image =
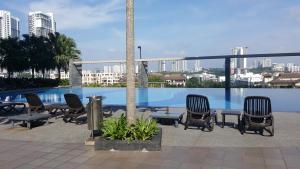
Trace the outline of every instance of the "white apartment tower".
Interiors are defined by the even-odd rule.
[[[240,74],[242,70],[245,74],[246,73],[247,65],[247,58],[232,58],[231,61],[231,68],[236,70],[235,72],[239,74]],[[237,47],[233,49],[232,52],[233,55],[246,55],[247,53],[247,47]]]
[[[20,26],[19,22],[20,22],[19,18],[10,15],[12,14],[8,11],[0,10],[0,38],[9,38],[7,37],[19,38],[20,36]]]
[[[171,66],[172,66],[171,68],[173,72],[183,72],[187,71],[187,61],[185,60],[175,60],[177,61],[173,61]]]
[[[272,60],[269,58],[265,58],[262,60],[262,64],[261,64],[263,68],[272,67]]]
[[[199,72],[202,71],[201,62],[200,60],[196,60],[195,62],[194,69],[195,72]]]
[[[165,72],[166,70],[166,61],[159,61],[158,66],[158,72]]]
[[[55,33],[56,31],[56,24],[53,13],[44,13],[40,11],[36,11],[34,12],[29,12],[28,19],[29,29],[29,33],[30,35],[41,36],[47,37],[49,33]]]

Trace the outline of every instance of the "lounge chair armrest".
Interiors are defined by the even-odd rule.
[[[188,110],[187,111],[188,114],[197,115],[204,115],[204,116],[211,113],[210,111],[208,112],[198,113],[200,112],[195,112]]]
[[[252,115],[245,112],[243,114],[246,116],[254,118],[267,118],[273,116],[272,114],[260,116]]]

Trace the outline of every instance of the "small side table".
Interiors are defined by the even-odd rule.
[[[222,126],[220,127],[224,128],[225,122],[225,117],[226,115],[237,116],[238,122],[238,127],[239,131],[241,127],[240,124],[240,117],[242,113],[242,112],[241,110],[237,110],[227,109],[229,110],[224,110],[221,112],[222,118]]]

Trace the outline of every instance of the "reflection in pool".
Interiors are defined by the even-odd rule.
[[[241,109],[243,106],[243,102],[245,97],[250,95],[267,96],[271,98],[273,111],[294,112],[300,112],[299,97],[300,99],[300,89],[262,89],[246,88],[232,89],[226,93],[224,88],[147,88],[136,89],[136,101],[138,106],[160,106],[181,107],[185,107],[185,99],[187,94],[200,94],[208,97],[212,108]],[[43,102],[60,103],[65,103],[64,96],[65,93],[74,93],[78,95],[84,103],[88,102],[87,96],[93,96],[100,95],[105,97],[104,104],[125,105],[126,103],[126,88],[62,88],[48,89],[34,90],[41,98]],[[10,96],[13,100],[25,102],[25,99],[22,93],[13,92],[11,93],[4,93],[0,94],[1,101],[5,99],[5,97]]]

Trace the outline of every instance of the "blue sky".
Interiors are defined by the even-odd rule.
[[[167,57],[190,56],[202,56],[209,55],[230,54],[233,47],[238,46],[247,46],[250,53],[287,52],[291,52],[300,51],[300,0],[294,0],[178,0],[135,0],[135,30],[136,46],[142,45],[144,57]],[[114,59],[125,59],[125,0],[21,0],[1,0],[0,9],[8,10],[21,19],[21,34],[28,33],[27,22],[27,15],[30,10],[39,10],[54,13],[57,24],[57,31],[72,37],[76,40],[78,47],[82,52],[82,59],[87,60]],[[296,62],[300,65],[300,59],[290,58],[287,60],[278,59],[274,61]],[[211,61],[206,65],[222,66],[222,62],[218,61]]]

